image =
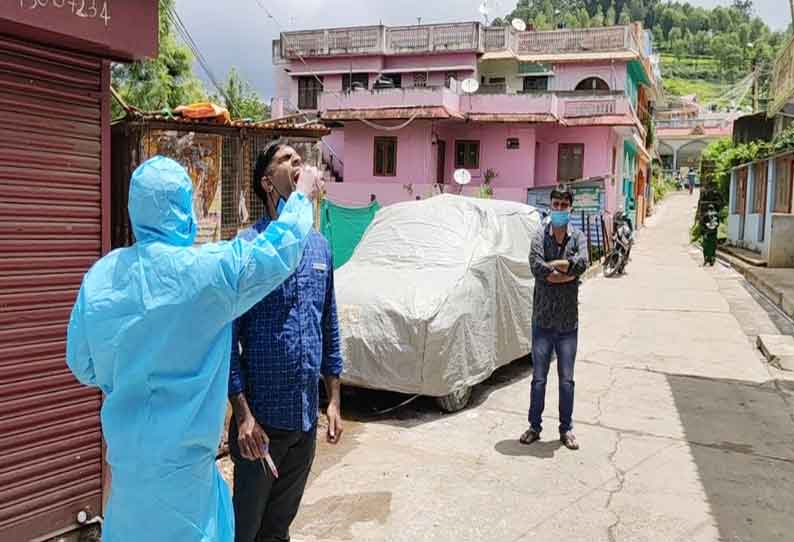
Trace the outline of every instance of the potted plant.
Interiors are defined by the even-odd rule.
[[[493,196],[493,192],[492,181],[498,177],[498,173],[492,168],[488,168],[483,174],[484,180],[480,190],[480,197],[486,199],[491,199]]]

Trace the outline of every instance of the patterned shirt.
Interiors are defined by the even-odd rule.
[[[536,280],[534,285],[533,324],[543,329],[550,329],[562,332],[574,331],[578,326],[578,293],[580,281],[578,277],[587,269],[588,263],[587,242],[583,233],[569,224],[567,233],[561,244],[558,244],[552,232],[552,226],[548,224],[538,232],[532,242],[529,260],[531,270]],[[547,263],[556,260],[567,260],[569,264],[568,274],[577,277],[575,281],[559,284],[548,283],[547,277],[555,270]]]
[[[234,323],[229,386],[229,396],[243,392],[257,422],[264,427],[289,431],[310,431],[317,422],[319,383],[320,374],[327,376],[339,376],[343,369],[333,282],[333,266],[329,246],[323,236],[313,231],[309,236],[302,260],[294,274]],[[239,234],[245,239],[252,238],[265,229],[270,221],[266,219]]]

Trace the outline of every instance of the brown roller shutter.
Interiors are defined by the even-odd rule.
[[[84,272],[102,253],[105,215],[102,196],[106,176],[108,135],[107,65],[98,59],[0,36],[0,540],[24,541],[69,527],[80,510],[101,513],[102,479],[102,449],[99,419],[100,393],[77,384],[65,364],[65,337],[69,314]]]

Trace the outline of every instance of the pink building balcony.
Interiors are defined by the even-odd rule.
[[[281,38],[273,42],[273,55],[274,65],[287,60],[335,56],[384,55],[460,52],[469,51],[482,52],[481,24],[473,22],[404,26],[400,27],[371,26],[301,31],[282,33]]]
[[[460,97],[461,111],[466,113],[470,120],[486,122],[490,121],[503,122],[554,122],[558,120],[557,107],[557,96],[553,93],[541,93],[539,94],[485,94],[465,95]]]
[[[629,51],[639,55],[641,51],[639,39],[633,26],[621,26],[598,28],[515,32],[511,26],[506,27],[489,27],[484,29],[484,48],[486,52],[510,51],[518,55],[555,55],[586,52],[595,53],[622,51]]]
[[[413,87],[400,89],[362,90],[347,92],[322,92],[318,105],[324,120],[348,121],[364,119],[404,119],[408,118],[469,120],[474,122],[527,123],[558,123],[564,126],[636,126],[643,136],[645,132],[627,96],[622,93],[597,94],[578,92],[552,92],[517,94],[459,94],[454,90],[443,87]]]
[[[323,120],[355,120],[361,118],[379,118],[383,119],[411,117],[415,115],[424,118],[463,118],[460,111],[460,96],[446,87],[415,87],[411,88],[372,90],[360,90],[349,92],[323,92],[320,97],[319,108],[323,113]]]

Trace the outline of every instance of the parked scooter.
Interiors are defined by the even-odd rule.
[[[606,257],[604,265],[604,276],[609,277],[619,274],[623,274],[629,259],[634,237],[633,226],[629,218],[625,216],[623,212],[617,212],[613,221],[612,249]]]

